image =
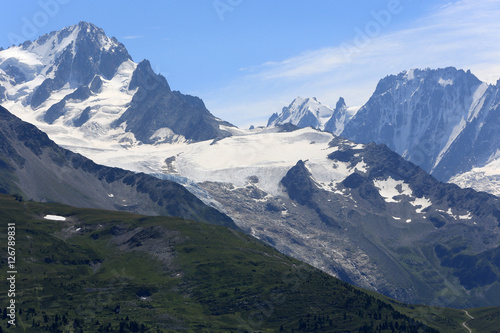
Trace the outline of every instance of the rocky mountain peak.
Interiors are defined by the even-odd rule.
[[[170,91],[168,83],[164,77],[155,73],[154,72],[149,61],[147,60],[143,60],[138,64],[136,69],[134,72],[128,88],[132,90],[142,86],[148,89],[154,89],[159,86],[165,88]]]
[[[268,127],[271,126],[282,125],[286,123],[290,123],[299,127],[305,127],[322,128],[325,122],[330,118],[334,111],[329,107],[322,104],[314,97],[308,98],[296,97],[288,107],[284,107],[279,115],[277,114],[273,114],[268,121]]]
[[[346,108],[346,104],[344,98],[342,97],[341,96],[336,104],[335,110],[339,110],[343,108]]]
[[[332,115],[325,125],[324,130],[332,133],[338,136],[342,132],[347,123],[349,122],[352,117],[352,113],[348,110],[347,106],[343,97],[340,97],[336,104],[336,106]]]
[[[142,143],[152,143],[208,140],[231,135],[220,127],[233,125],[218,120],[207,110],[201,99],[172,91],[165,77],[154,72],[148,59],[138,63],[133,62],[125,46],[112,37],[108,37],[102,29],[88,22],[79,23],[44,35],[34,41],[29,41],[0,52],[0,102],[7,101],[7,106],[19,115],[24,112],[35,113],[36,120],[55,126],[78,127],[77,136],[115,142],[126,146]]]
[[[396,75],[391,75],[380,80],[374,93],[369,100],[357,113],[342,132],[343,136],[357,142],[365,143],[372,142],[383,143],[406,158],[428,171],[432,169],[456,137],[463,121],[467,120],[472,107],[482,94],[482,82],[471,73],[451,67],[436,69],[415,69],[404,71]]]
[[[39,62],[40,74],[47,77],[34,92],[29,104],[34,108],[39,107],[50,95],[52,91],[60,89],[68,83],[73,87],[78,87],[82,85],[88,85],[97,74],[107,79],[111,79],[116,73],[119,66],[125,61],[132,60],[124,45],[120,43],[114,38],[107,37],[103,30],[90,23],[80,21],[80,23],[42,36],[33,42],[24,43],[21,48],[24,52],[35,56]]]
[[[67,27],[58,31],[54,31],[44,35],[32,42],[28,41],[22,44],[22,49],[36,54],[44,65],[50,65],[55,62],[65,53],[71,50],[71,58],[73,59],[83,52],[89,54],[94,62],[99,62],[100,59],[96,56],[102,53],[115,53],[115,56],[131,59],[124,45],[118,42],[115,37],[109,37],[105,34],[104,30],[91,23],[83,22]]]

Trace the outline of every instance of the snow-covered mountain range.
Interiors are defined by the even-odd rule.
[[[300,127],[310,126],[336,134],[357,142],[366,143],[373,142],[385,144],[408,160],[418,165],[442,181],[452,181],[464,187],[472,187],[500,195],[500,190],[491,183],[498,184],[499,169],[497,169],[500,145],[499,129],[500,81],[495,85],[489,85],[481,81],[469,71],[458,70],[452,67],[442,69],[408,70],[395,75],[390,75],[380,81],[370,99],[352,116],[347,112],[337,111],[342,109],[338,102],[331,119],[325,124],[308,120],[313,118],[311,114],[303,111],[308,103],[299,104],[294,101],[292,105],[304,105],[305,107],[284,108],[282,114],[272,116],[268,126],[290,122]],[[335,122],[335,126],[328,125]]]
[[[107,37],[103,30],[89,23],[80,23],[43,36],[34,41],[0,51],[0,103],[22,119],[35,124],[60,143],[88,144],[105,141],[123,145],[132,145],[140,142],[145,143],[209,140],[228,135],[220,126],[233,126],[216,118],[206,109],[201,99],[172,91],[164,77],[154,73],[148,61],[144,60],[138,64],[133,61],[124,46],[114,38]]]
[[[131,146],[144,143],[199,141],[224,137],[231,134],[228,130],[232,125],[213,116],[206,108],[201,99],[172,91],[164,77],[154,73],[147,59],[138,64],[133,62],[124,45],[113,38],[107,37],[102,29],[84,21],[76,25],[45,35],[34,41],[0,51],[0,103],[22,119],[34,124],[46,132],[55,141],[67,147],[114,145]],[[409,70],[382,79],[368,102],[360,108],[346,106],[345,100],[341,97],[334,108],[323,105],[314,98],[297,98],[279,114],[273,114],[268,122],[268,126],[290,123],[299,127],[312,127],[343,136],[356,142],[370,142],[383,143],[443,181],[453,181],[460,185],[499,194],[496,168],[500,141],[497,128],[498,91],[499,85],[489,85],[479,80],[471,73],[449,67],[444,69]]]
[[[296,97],[288,107],[284,107],[280,113],[275,113],[268,119],[267,127],[270,127],[290,123],[300,128],[311,127],[327,131],[332,133],[338,135],[342,132],[345,126],[357,111],[356,107],[347,107],[343,98],[341,96],[334,109],[322,104],[315,98],[306,98]]]
[[[488,156],[493,149],[484,138],[495,134],[496,86],[485,85],[471,74],[454,69],[409,71],[381,80],[372,98],[361,109],[349,108],[341,97],[334,108],[326,107],[313,98],[298,98],[280,113],[272,116],[268,127],[244,131],[214,117],[199,98],[172,91],[165,78],[154,73],[148,61],[133,62],[123,45],[92,24],[83,22],[0,52],[0,102],[16,115],[46,132],[55,142],[100,164],[141,172],[181,183],[205,203],[227,214],[242,229],[284,252],[360,286],[373,289],[400,300],[458,306],[492,305],[500,295],[498,256],[500,203],[495,196],[440,182],[384,146],[369,143],[381,141],[415,163],[423,142],[427,153],[420,164],[436,173],[442,161],[465,156],[465,152],[454,149],[455,142],[469,144],[475,155]],[[336,134],[356,136],[361,143],[340,138]],[[99,186],[107,190],[110,183],[97,176]],[[54,156],[45,156],[47,161],[67,165]],[[26,152],[37,164],[39,155]]]

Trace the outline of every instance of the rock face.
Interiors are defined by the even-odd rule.
[[[152,70],[149,61],[143,60],[136,68],[129,86],[129,90],[138,89],[132,100],[128,109],[111,125],[115,128],[126,122],[126,131],[134,133],[136,138],[145,143],[154,143],[152,138],[157,130],[164,128],[174,129],[175,134],[179,134],[192,141],[201,141],[229,136],[229,132],[219,130],[219,125],[233,126],[227,123],[219,121],[207,110],[202,100],[196,97],[184,95],[177,91],[172,92],[166,80],[161,76],[156,75]]]
[[[468,118],[465,126],[449,148],[443,155],[441,159],[433,171],[433,174],[440,179],[448,179],[454,176],[471,170],[476,167],[482,167],[493,161],[498,161],[498,150],[500,147],[500,82],[499,80],[495,86],[488,86],[484,93],[481,97],[477,96],[476,104]]]
[[[143,174],[138,174],[120,169],[101,166],[82,156],[61,148],[48,138],[46,134],[40,131],[33,125],[23,122],[0,106],[0,171],[1,175],[0,192],[10,194],[15,193],[23,195],[27,199],[38,201],[58,202],[75,206],[129,211],[142,214],[155,215],[177,216],[198,221],[222,225],[237,228],[230,218],[216,210],[207,206],[180,185],[176,183]]]
[[[358,142],[366,143],[370,142],[383,143],[406,159],[418,165],[441,180],[446,181],[456,174],[469,170],[474,166],[481,166],[496,152],[498,145],[495,134],[491,145],[485,144],[485,133],[492,134],[498,123],[493,115],[498,104],[497,95],[498,87],[490,86],[482,82],[469,71],[458,70],[452,67],[441,69],[412,70],[388,76],[380,81],[372,97],[357,113],[342,132],[342,136]]]
[[[314,178],[310,173],[297,171],[307,168],[299,161],[281,182],[287,190],[289,197],[301,205],[303,210],[311,209],[318,215],[317,220],[325,223],[323,229],[339,238],[348,239],[361,251],[356,255],[346,255],[354,260],[361,260],[363,253],[369,257],[368,262],[375,266],[366,265],[359,271],[368,270],[369,274],[357,273],[344,264],[336,269],[347,276],[347,280],[363,285],[361,281],[367,277],[376,289],[383,293],[412,302],[442,302],[462,306],[466,304],[480,304],[487,298],[493,306],[494,300],[485,294],[499,292],[500,264],[495,258],[499,249],[497,241],[490,242],[490,236],[500,234],[500,201],[496,197],[468,189],[464,190],[455,185],[439,182],[420,168],[406,161],[383,145],[368,144],[362,149],[344,147],[329,155],[329,159],[338,163],[348,163],[353,167],[363,162],[364,170],[352,173],[336,186],[336,192],[326,191],[324,186],[307,186]],[[447,277],[458,293],[448,299],[439,297],[435,292],[438,281],[428,277],[435,274]],[[341,193],[344,199],[338,198]]]
[[[36,117],[48,132],[60,133],[61,129],[88,137],[125,144],[147,143],[158,143],[158,137],[167,142],[173,138],[177,140],[196,141],[220,138],[231,134],[220,127],[233,125],[216,119],[207,109],[201,99],[171,90],[165,78],[153,71],[149,62],[145,60],[138,64],[133,62],[125,47],[114,38],[107,37],[103,30],[87,22],[80,23],[45,35],[34,41],[0,51],[0,99],[9,110],[24,118],[33,119],[29,114],[35,113]],[[158,135],[157,131],[171,133],[170,137]],[[44,123],[58,126],[46,127]]]

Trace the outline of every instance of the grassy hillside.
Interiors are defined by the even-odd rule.
[[[122,212],[82,209],[62,205],[22,202],[13,197],[0,195],[0,224],[2,275],[4,282],[7,274],[7,223],[16,223],[16,281],[16,332],[304,332],[461,332],[467,332],[461,323],[470,320],[463,311],[404,305],[354,287],[286,256],[250,237],[224,227],[165,217],[147,217]],[[66,221],[51,221],[43,218],[47,213],[67,217]],[[11,298],[2,290],[0,297],[2,308],[6,307]],[[8,313],[4,310],[0,326],[4,331],[8,325]],[[480,318],[482,311],[475,313]]]

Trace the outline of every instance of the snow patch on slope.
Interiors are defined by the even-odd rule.
[[[409,80],[413,80],[415,77],[415,69],[411,69],[407,71],[406,72],[404,76],[405,79]]]
[[[311,173],[316,185],[324,190],[336,193],[338,192],[337,185],[350,175],[356,172],[367,172],[367,166],[365,162],[361,161],[353,167],[350,163],[337,161],[333,162],[330,160],[326,160],[318,163],[307,161],[306,166]],[[345,192],[340,194],[345,195]]]
[[[431,200],[425,197],[417,198],[419,197],[414,197],[413,192],[407,183],[401,180],[396,180],[391,177],[386,178],[388,179],[383,180],[379,179],[375,179],[373,182],[375,187],[378,189],[380,194],[384,199],[388,203],[400,203],[402,200],[402,196],[406,196],[410,199],[409,203],[415,207],[415,211],[419,214],[423,214],[425,209],[433,205],[432,204]]]
[[[433,205],[429,198],[423,197],[421,198],[415,198],[415,200],[410,202],[412,205],[416,207],[416,212],[420,214],[423,214],[425,209]]]
[[[34,42],[29,46],[27,50],[37,55],[41,61],[41,62],[45,64],[54,63],[58,56],[69,46],[73,43],[73,57],[75,53],[73,40],[75,41],[81,28],[77,25],[68,28],[72,29],[70,34],[65,37],[61,40],[59,40],[60,34],[49,35],[49,39],[41,41],[39,39]],[[57,45],[54,49],[53,45]]]
[[[44,219],[54,221],[66,221],[66,217],[55,215],[46,215],[45,214]]]
[[[379,180],[375,179],[373,182],[375,187],[378,189],[380,194],[384,199],[388,203],[398,203],[401,201],[393,198],[397,196],[404,195],[412,196],[412,192],[409,185],[400,180],[395,180],[391,177],[386,178],[388,179],[383,180]]]
[[[453,80],[451,79],[443,80],[445,79],[441,78],[438,81],[438,82],[441,86],[445,87],[449,85],[453,85]]]
[[[462,118],[458,124],[453,128],[447,142],[444,147],[441,151],[436,159],[436,161],[434,164],[434,168],[438,165],[441,160],[452,144],[462,131],[463,131],[467,124],[466,120]]]

